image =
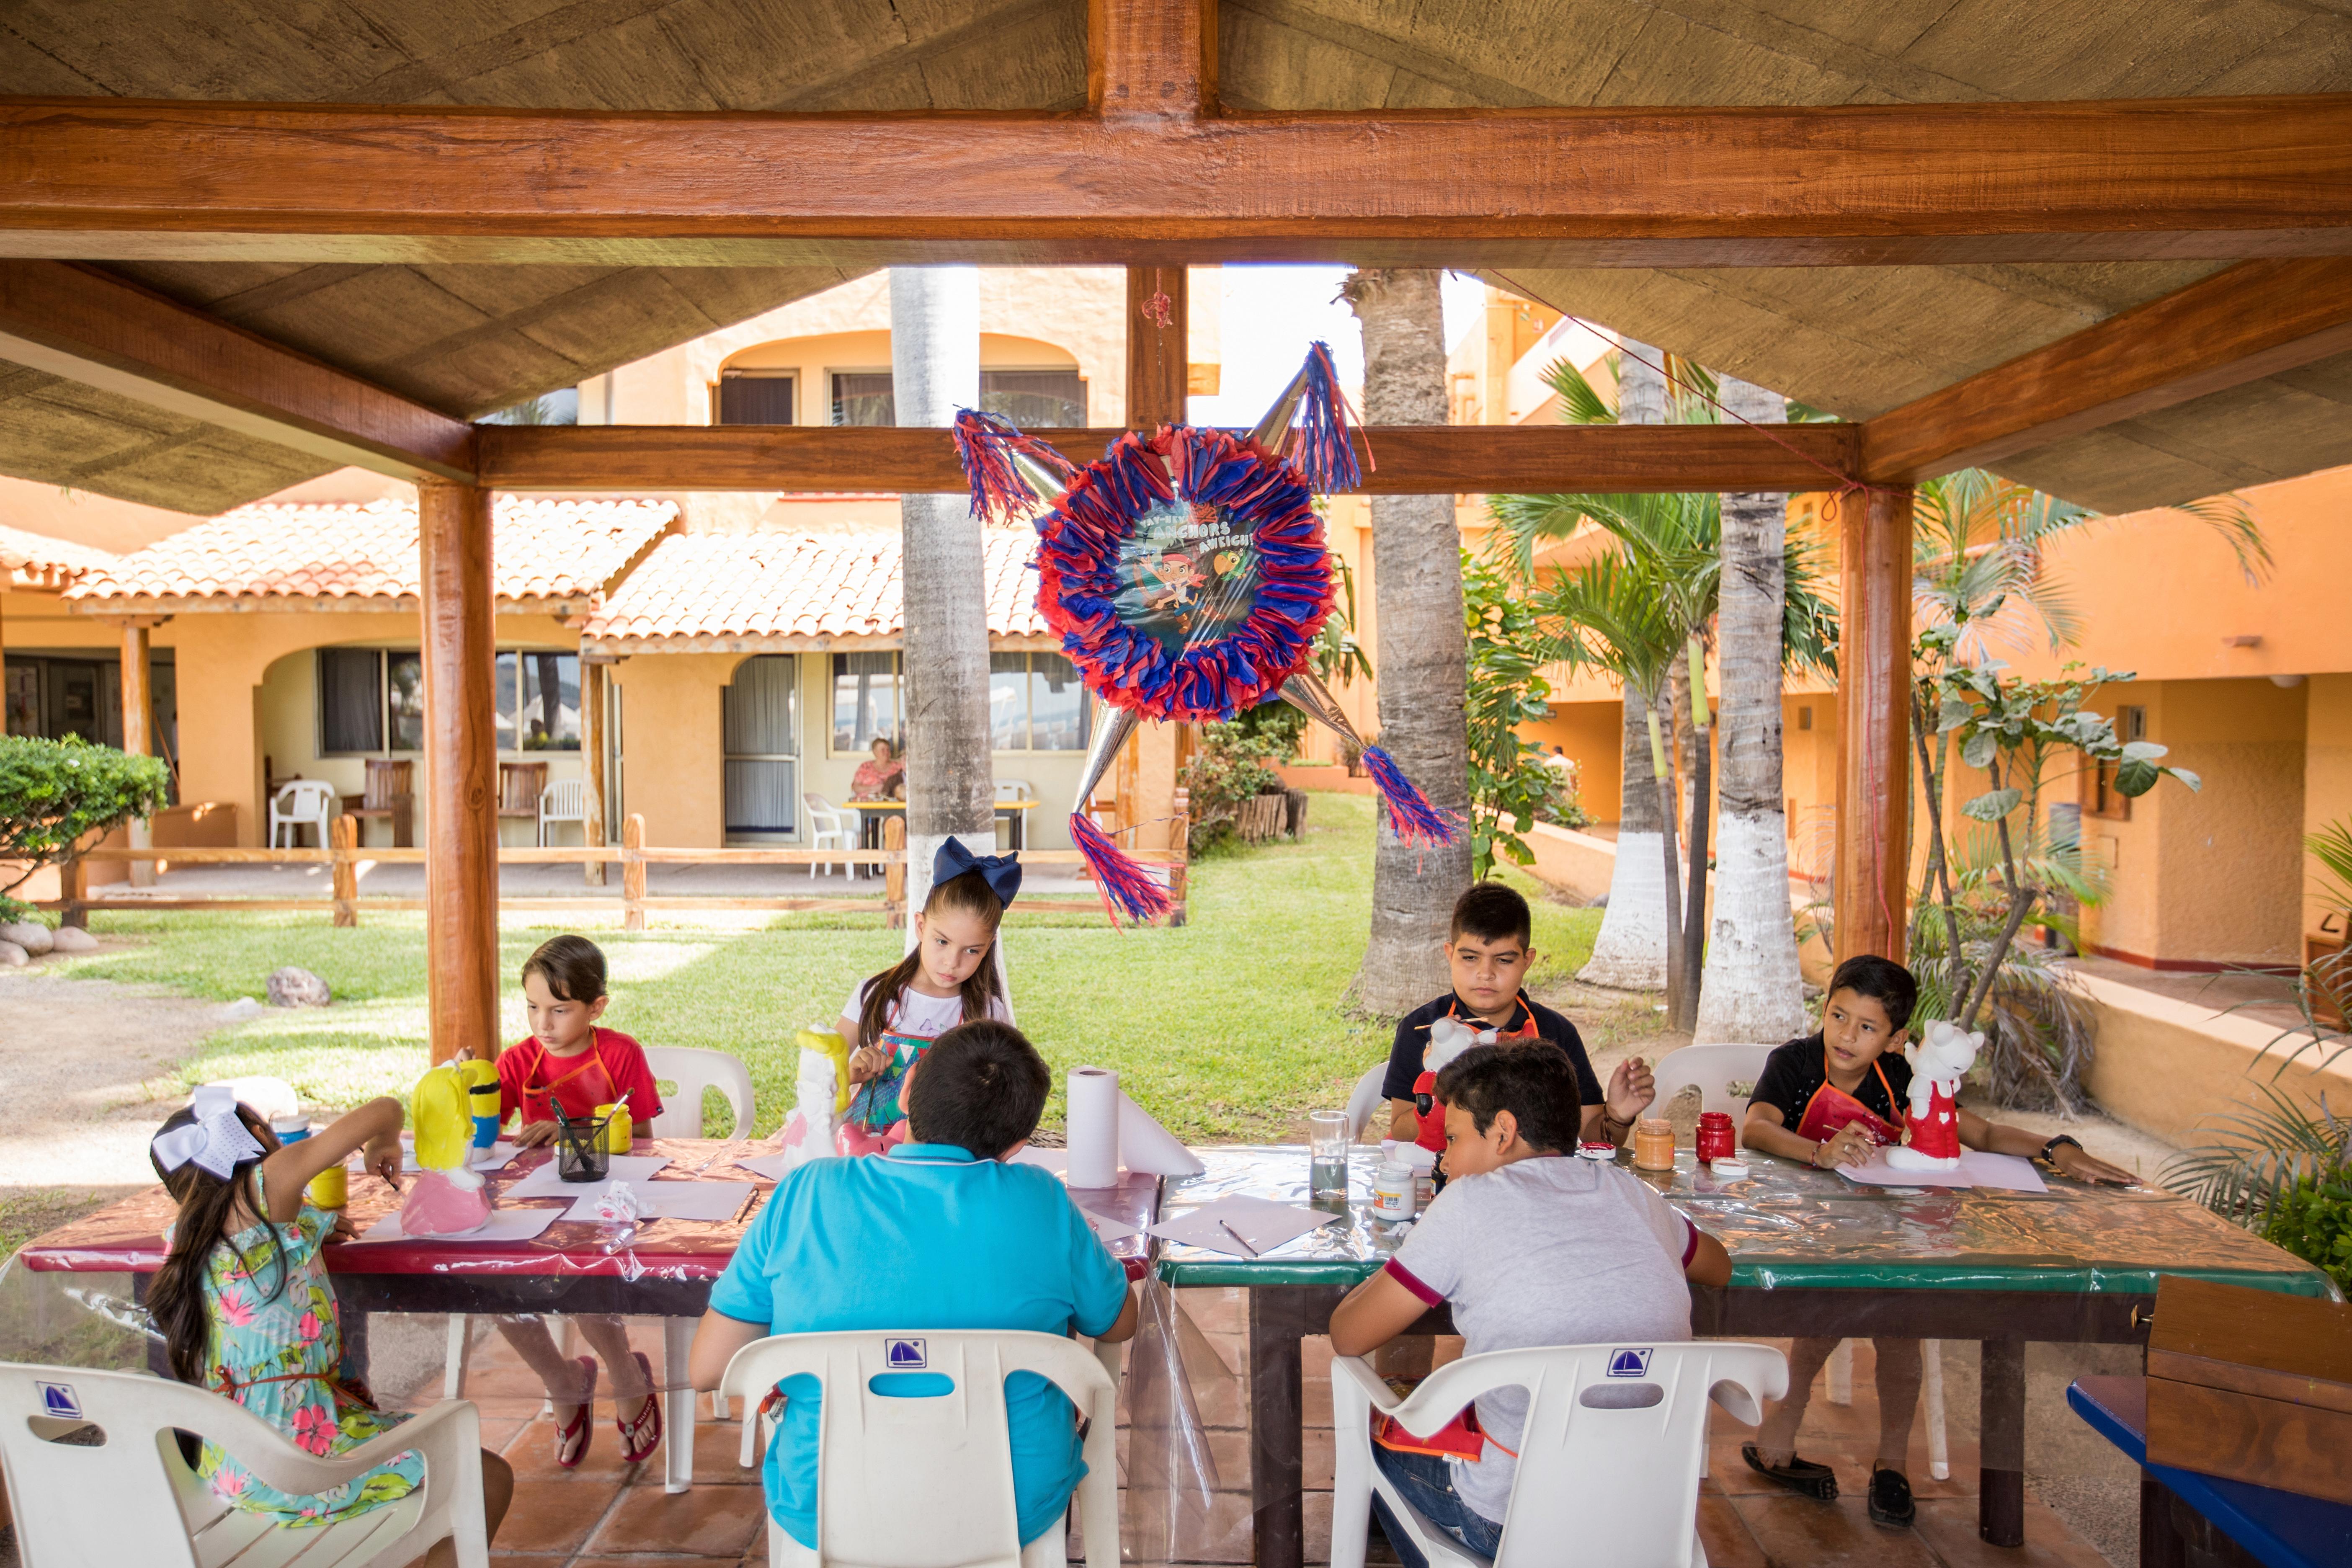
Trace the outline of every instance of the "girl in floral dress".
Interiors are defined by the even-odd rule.
[[[151,1145],[151,1160],[180,1208],[147,1300],[177,1379],[230,1397],[316,1456],[341,1455],[394,1428],[406,1416],[377,1410],[364,1389],[343,1379],[337,1305],[320,1248],[351,1234],[347,1220],[304,1201],[310,1179],[363,1145],[368,1166],[396,1187],[403,1112],[397,1100],[379,1098],[306,1140],[281,1146],[266,1122],[222,1086],[208,1086],[164,1123]],[[408,1452],[320,1495],[294,1497],[269,1487],[227,1453],[207,1442],[197,1468],[215,1493],[236,1507],[295,1527],[339,1522],[405,1497],[423,1484],[423,1458]],[[511,1473],[501,1458],[483,1453],[486,1524],[493,1538],[511,1491]],[[444,1540],[425,1562],[454,1562],[454,1546]]]

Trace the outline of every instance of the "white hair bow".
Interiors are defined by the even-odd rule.
[[[158,1163],[167,1173],[192,1161],[218,1179],[228,1180],[239,1162],[261,1156],[265,1152],[237,1114],[237,1102],[233,1089],[224,1085],[206,1085],[196,1089],[192,1104],[194,1121],[158,1133],[152,1144]]]

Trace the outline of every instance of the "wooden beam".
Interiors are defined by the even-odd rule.
[[[1127,422],[1131,428],[1147,429],[1184,422],[1187,411],[1188,379],[1189,297],[1187,268],[1180,265],[1129,267],[1126,283],[1126,369]]]
[[[472,426],[199,310],[89,267],[55,261],[0,260],[0,357],[324,458],[407,479],[472,478]]]
[[[1871,952],[1904,961],[1907,919],[1908,813],[1911,802],[1910,665],[1913,493],[1908,486],[1866,491],[1866,499],[1850,499],[1841,514],[1842,634],[1839,651],[1837,836],[1834,878],[1835,950],[1838,960]]]
[[[429,1045],[435,1063],[462,1057],[495,1058],[498,1054],[498,777],[493,676],[495,661],[490,491],[479,487],[429,480],[418,486],[425,700],[425,828]]]
[[[148,756],[153,754],[150,618],[137,617],[122,622],[119,678],[119,690],[121,719],[121,749],[127,755]],[[152,847],[152,818],[140,816],[126,823],[126,844],[134,850]],[[152,862],[131,866],[131,881],[134,887],[152,887],[155,869]]]
[[[1087,95],[1090,112],[1107,119],[1164,118],[1188,119],[1216,111],[1216,0],[1174,0],[1171,3],[1135,4],[1130,0],[1087,0]]]
[[[0,102],[0,253],[26,256],[718,265],[1097,262],[1276,259],[1469,267],[1857,265],[2352,254],[2352,94],[2293,97],[1753,108],[1453,110],[1182,115],[645,113],[26,98]]]
[[[1381,426],[1369,436],[1379,469],[1366,473],[1359,493],[1792,490],[1836,489],[1853,469],[1858,426],[1830,424],[1759,429],[1740,426]],[[947,431],[867,426],[484,426],[478,432],[481,482],[500,490],[744,490],[932,492],[961,489],[965,485]],[[1122,429],[1034,431],[1076,462],[1092,461]]]
[[[2352,351],[2352,258],[2312,258],[2245,262],[1879,416],[1862,425],[1862,473],[1874,483],[1912,482],[1963,468],[1979,467],[2135,416]]]

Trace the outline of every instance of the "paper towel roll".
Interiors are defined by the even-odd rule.
[[[1083,1066],[1072,1071],[1067,1081],[1066,1140],[1068,1155],[1066,1181],[1071,1188],[1106,1188],[1117,1185],[1120,1153],[1120,1126],[1118,1079],[1116,1071]]]
[[[1189,1176],[1202,1173],[1205,1166],[1177,1139],[1123,1092],[1118,1094],[1118,1152],[1127,1168],[1134,1173],[1166,1176]]]

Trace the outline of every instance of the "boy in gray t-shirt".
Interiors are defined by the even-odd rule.
[[[1690,1225],[1643,1182],[1617,1167],[1573,1158],[1581,1122],[1577,1078],[1564,1053],[1540,1042],[1474,1047],[1445,1068],[1435,1095],[1446,1109],[1448,1184],[1389,1263],[1342,1302],[1333,1314],[1329,1337],[1338,1354],[1363,1355],[1405,1331],[1430,1308],[1447,1303],[1469,1355],[1525,1347],[1607,1342],[1677,1342],[1690,1338],[1687,1280],[1720,1285],[1729,1278],[1729,1259],[1719,1243]],[[1475,1414],[1486,1445],[1475,1460],[1374,1447],[1375,1462],[1419,1511],[1467,1547],[1492,1557],[1499,1542],[1528,1405],[1525,1390],[1505,1386],[1477,1396]]]

